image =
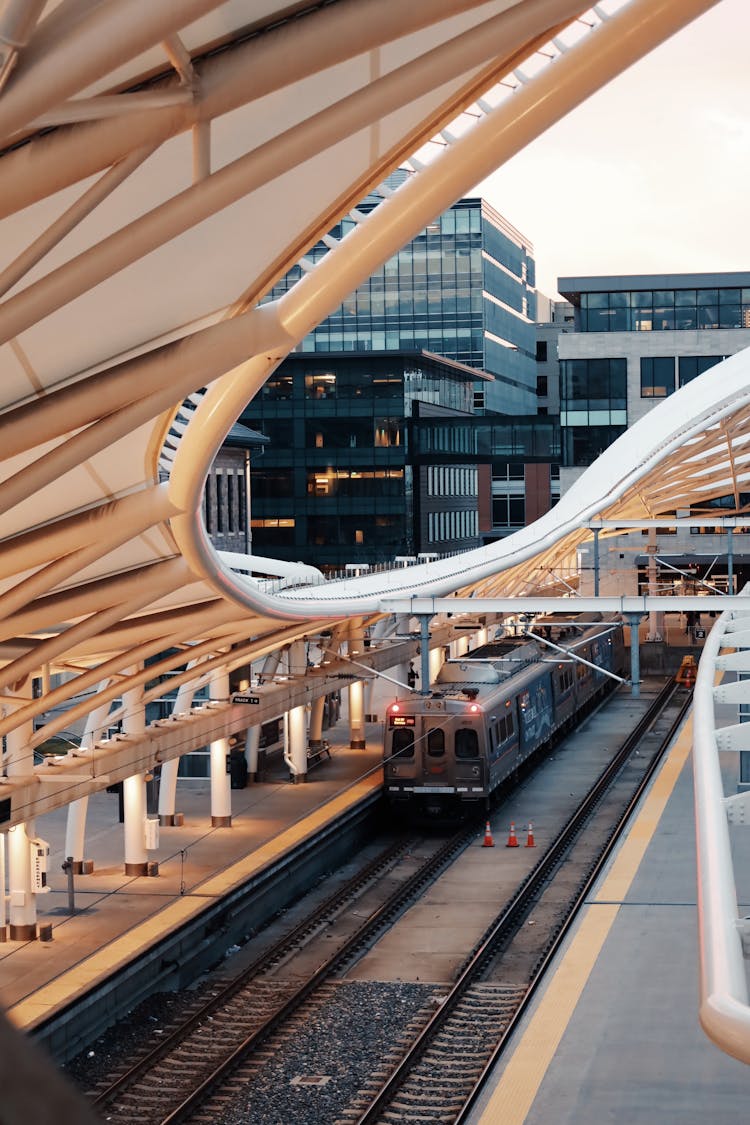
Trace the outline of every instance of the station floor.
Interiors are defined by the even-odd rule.
[[[691,762],[692,725],[688,718],[559,956],[548,984],[538,993],[470,1119],[473,1125],[627,1125],[732,1123],[745,1117],[750,1096],[750,1068],[722,1054],[707,1038],[698,1024],[696,895]],[[304,836],[313,832],[340,807],[380,784],[380,728],[368,728],[368,750],[349,750],[343,723],[333,734],[331,760],[310,772],[308,784],[292,786],[280,770],[277,780],[234,791],[232,829],[211,829],[208,781],[179,782],[177,808],[185,814],[185,827],[161,829],[158,878],[127,878],[122,869],[122,833],[115,796],[101,793],[90,801],[87,857],[95,861],[94,875],[76,878],[76,914],[69,912],[66,879],[62,872],[65,811],[37,819],[36,834],[49,841],[52,892],[41,901],[39,922],[52,922],[52,941],[0,945],[0,997],[14,1025],[27,1030],[168,930]],[[750,914],[750,828],[733,828],[740,913]],[[724,755],[725,793],[735,792],[738,767],[736,754]]]
[[[52,923],[52,940],[0,943],[0,1002],[14,1025],[26,1031],[157,942],[161,936],[202,909],[208,900],[221,896],[307,836],[315,835],[322,825],[381,783],[380,727],[367,728],[368,748],[350,750],[345,723],[326,733],[331,743],[331,757],[310,771],[307,783],[292,785],[282,762],[269,770],[270,780],[232,792],[232,825],[228,828],[211,828],[209,779],[178,781],[176,808],[184,814],[185,825],[160,829],[159,848],[148,855],[159,864],[158,877],[132,877],[123,874],[123,825],[118,822],[118,796],[101,791],[89,800],[85,857],[94,861],[93,874],[74,877],[74,914],[70,910],[67,877],[63,872],[66,810],[62,809],[36,819],[35,835],[50,844],[48,879],[53,890],[38,899],[38,923]]]
[[[652,1125],[659,1123],[686,1125],[721,1125],[746,1118],[750,1096],[750,1067],[721,1053],[705,1035],[698,1022],[698,953],[693,792],[691,761],[692,723],[688,718],[639,807],[626,836],[591,895],[557,960],[547,984],[536,996],[469,1120],[474,1125]],[[750,914],[750,828],[739,826],[731,829],[740,915]],[[724,794],[735,793],[738,774],[737,754],[723,755]]]

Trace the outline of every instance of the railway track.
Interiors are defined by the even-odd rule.
[[[331,920],[343,914],[341,892],[336,893],[270,952],[263,956],[162,1042],[159,1047],[99,1095],[94,1104],[107,1121],[152,1123],[309,1120],[319,1125],[409,1121],[460,1122],[529,997],[573,907],[569,895],[560,895],[553,875],[564,866],[565,882],[574,886],[573,898],[581,899],[599,855],[612,835],[615,815],[603,805],[613,776],[645,772],[647,764],[670,739],[663,708],[681,709],[671,686],[659,696],[595,786],[465,962],[452,989],[423,986],[396,1035],[375,1045],[359,1042],[360,1031],[370,1020],[367,1002],[389,1004],[377,999],[383,986],[372,985],[363,1010],[345,1007],[361,985],[333,984],[477,835],[474,825],[452,837],[363,921],[345,923],[351,933],[319,964],[332,935]],[[342,1052],[349,1061],[358,1053],[380,1062],[379,1074],[369,1080],[361,1061],[346,1095],[337,1090],[330,1112],[276,1109],[264,1117],[253,1101],[252,1111],[231,1109],[250,1096],[263,1102],[275,1081],[268,1077],[282,1058],[299,1060],[296,1082],[313,1084],[331,1079],[329,1072],[318,1075],[300,1043],[344,1022],[352,1030]],[[386,873],[409,849],[410,841],[401,841],[381,854],[373,865]],[[316,968],[307,972],[304,953],[293,961],[294,951],[311,938]],[[378,873],[362,871],[348,888],[352,897]],[[274,1083],[279,1106],[288,1095],[288,1073]],[[271,977],[274,965],[285,970],[286,980]],[[509,951],[514,968],[510,973],[501,954]],[[644,751],[644,737],[654,743],[654,753]],[[636,801],[628,776],[629,793],[624,805]],[[330,1051],[321,1071],[331,1072]]]
[[[690,696],[668,683],[526,879],[511,902],[501,912],[472,951],[450,991],[391,1074],[375,1093],[369,1090],[338,1119],[337,1125],[430,1121],[456,1125],[465,1120],[509,1036],[543,976],[545,970],[610,851],[613,844],[666,749],[689,704]],[[638,784],[619,805],[618,817],[602,816],[597,829],[587,830],[618,776],[636,752],[640,759]],[[518,957],[511,974],[504,972],[502,958],[515,941],[524,947],[524,971],[519,971]],[[535,930],[539,940],[528,939],[530,912],[549,910],[549,901],[557,899],[550,915]],[[643,748],[647,733],[660,721],[667,728],[652,737],[653,749],[647,754]],[[553,880],[561,871],[570,888],[560,896]]]
[[[162,1125],[184,1121],[242,1066],[244,1072],[256,1066],[253,1056],[261,1051],[268,1038],[305,1006],[308,1018],[325,997],[320,987],[371,943],[395,920],[476,836],[476,827],[464,827],[447,841],[433,841],[432,853],[375,908],[303,982],[268,979],[273,969],[322,932],[368,887],[389,872],[414,844],[414,837],[404,838],[389,846],[343,887],[339,889],[279,942],[213,995],[142,1058],[94,1096],[93,1104],[107,1121]],[[219,1104],[226,1099],[219,1091]]]

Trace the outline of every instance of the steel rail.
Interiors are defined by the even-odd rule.
[[[645,733],[671,699],[677,689],[674,681],[668,681],[610,763],[600,775],[554,841],[522,883],[510,902],[490,925],[463,966],[451,991],[421,1031],[406,1055],[384,1084],[365,1112],[357,1119],[357,1125],[373,1125],[404,1083],[415,1064],[421,1059],[456,1007],[488,962],[495,954],[500,943],[507,935],[508,928],[527,907],[533,897],[548,879],[568,846],[579,832],[601,797]],[[566,924],[555,938],[555,945],[561,940]]]
[[[741,806],[737,818],[742,823],[750,797],[748,792],[725,799],[718,753],[721,749],[747,751],[750,747],[750,727],[741,722],[731,727],[716,730],[715,702],[740,704],[750,698],[750,692],[741,682],[715,685],[716,671],[735,671],[739,681],[746,672],[750,642],[750,619],[741,601],[733,609],[723,612],[705,642],[696,680],[693,758],[698,896],[700,1023],[708,1037],[723,1051],[745,1063],[750,1063],[750,1010],[742,933],[748,935],[748,920],[739,918],[727,813],[736,802]],[[746,602],[747,588],[741,592]],[[731,651],[720,654],[722,647]]]

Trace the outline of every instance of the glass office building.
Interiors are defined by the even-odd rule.
[[[557,337],[560,366],[560,412],[564,465],[571,468],[585,467],[618,436],[658,402],[738,350],[750,345],[750,272],[560,278],[559,291],[572,304],[574,316],[573,331],[566,331]]]
[[[482,198],[467,198],[455,203],[362,284],[335,312],[301,342],[298,352],[407,352],[427,350],[494,375],[494,383],[477,383],[476,409],[515,414],[536,414],[536,299],[533,246]],[[302,276],[297,266],[272,290],[270,297],[277,297]],[[330,232],[340,240],[355,224],[347,217]],[[306,256],[314,262],[329,252],[322,241]],[[383,201],[370,195],[357,209],[366,213]],[[408,173],[400,171],[387,181],[395,187]]]
[[[427,352],[349,352],[336,354],[317,352],[291,355],[271,377],[243,414],[242,421],[271,439],[252,475],[252,538],[255,551],[289,559],[304,559],[324,569],[391,561],[398,555],[412,556],[422,551],[443,553],[478,545],[477,464],[454,456],[439,476],[430,471],[438,460],[413,465],[411,426],[416,418],[466,416],[471,409],[477,371]]]

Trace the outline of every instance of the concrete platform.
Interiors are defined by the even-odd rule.
[[[101,792],[89,801],[85,857],[94,860],[94,873],[75,877],[75,914],[70,913],[66,876],[63,871],[66,810],[59,810],[36,819],[36,835],[50,843],[49,871],[50,893],[38,898],[38,922],[52,924],[52,941],[0,943],[0,999],[14,1025],[28,1030],[121,965],[137,958],[169,931],[204,908],[208,899],[217,899],[304,838],[314,834],[340,811],[382,783],[380,728],[372,726],[367,750],[349,750],[345,723],[328,733],[332,755],[309,773],[307,783],[291,785],[281,764],[270,780],[232,791],[232,825],[228,828],[211,827],[209,780],[179,779],[176,808],[185,814],[184,826],[161,828],[159,847],[148,856],[159,863],[158,877],[127,877],[123,870],[123,825],[118,822],[118,796]]]
[[[692,727],[688,720],[645,797],[626,837],[593,893],[557,961],[554,974],[531,1006],[478,1106],[469,1118],[473,1125],[577,1125],[678,1123],[682,1125],[733,1122],[746,1118],[750,1090],[750,1068],[720,1052],[703,1033],[698,1022],[698,965],[693,791],[690,759]],[[733,838],[740,904],[750,904],[750,828],[734,828]],[[738,756],[728,753],[723,760],[725,793],[736,792]]]

